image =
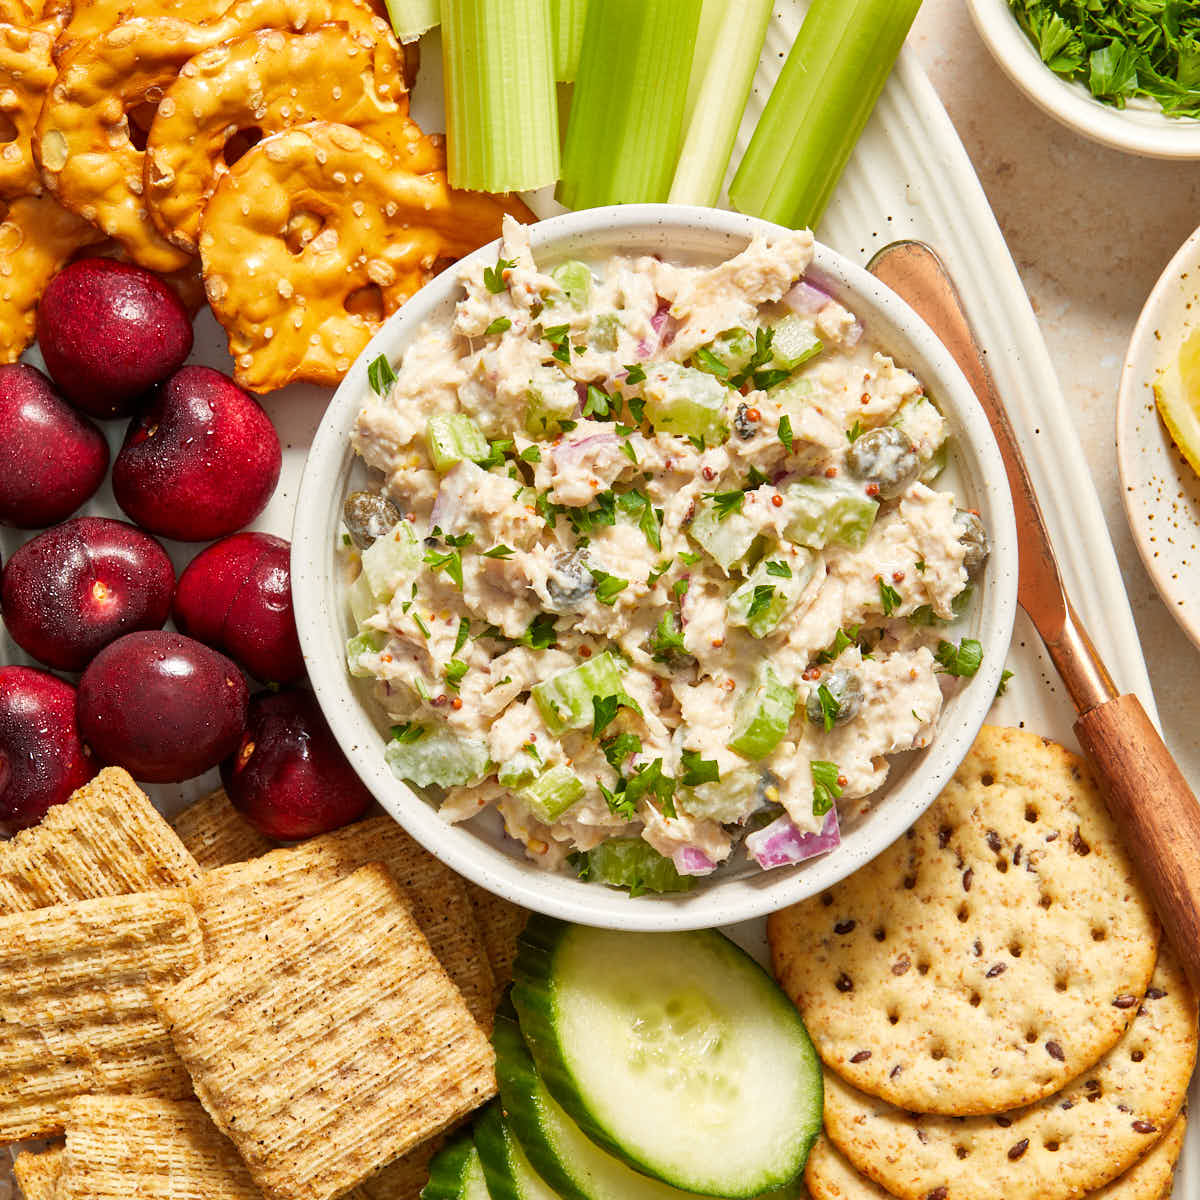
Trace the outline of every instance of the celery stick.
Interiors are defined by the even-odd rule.
[[[669,202],[710,206],[717,202],[761,53],[772,8],[772,0],[744,0],[727,4],[707,64],[700,64],[701,44],[698,48],[689,86],[689,110],[685,118],[683,146],[669,195]],[[705,19],[716,0],[705,0]]]
[[[871,113],[920,6],[920,0],[813,0],[802,26],[729,190],[731,203],[738,210],[796,228],[816,225]]]
[[[576,79],[583,36],[588,0],[551,0],[551,8],[555,46],[555,78],[561,82],[572,82]]]
[[[689,72],[700,16],[701,0],[594,0],[588,5],[582,50],[566,139],[558,200],[575,209],[611,204],[666,201],[678,156]]]
[[[393,28],[398,38],[403,42],[415,40],[428,30],[438,25],[441,19],[441,0],[386,0],[388,14]]]
[[[453,187],[496,192],[533,189],[553,182],[559,175],[559,146],[549,0],[443,0],[442,11],[445,103],[446,107],[448,179]]]

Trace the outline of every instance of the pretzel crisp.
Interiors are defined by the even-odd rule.
[[[387,24],[357,0],[242,0],[214,21],[203,25],[167,17],[131,18],[100,37],[77,44],[61,59],[60,73],[42,109],[33,143],[45,182],[63,204],[124,245],[135,262],[151,270],[171,272],[186,264],[189,254],[168,242],[154,226],[144,203],[143,154],[132,140],[130,115],[156,103],[190,57],[225,41],[265,29],[308,30],[338,20],[382,43],[396,45]]]
[[[55,57],[60,58],[77,43],[100,37],[134,15],[143,18],[167,17],[197,24],[213,21],[229,6],[228,0],[75,0],[70,10],[70,17],[60,35],[55,50]],[[22,3],[24,0],[0,0],[0,4],[9,3]]]
[[[300,379],[330,385],[339,381],[381,323],[433,275],[439,261],[457,258],[497,236],[505,211],[530,218],[520,201],[449,189],[441,145],[411,125],[405,149],[394,153],[347,125],[320,122],[295,128],[263,140],[239,159],[215,190],[203,217],[200,247],[208,300],[228,335],[238,383],[257,392],[270,391]],[[299,222],[309,222],[303,238],[294,236]]]
[[[0,27],[0,135],[6,139],[0,147],[0,199],[39,194],[42,190],[41,178],[33,159],[31,140],[40,111],[57,73],[50,54],[55,40],[52,34],[43,30],[5,22]]]
[[[54,37],[58,35],[71,14],[71,0],[0,0],[0,22],[28,29],[37,29],[49,33]]]
[[[34,339],[37,304],[51,279],[79,250],[100,240],[104,236],[87,222],[61,206],[50,196],[31,196],[17,199],[8,204],[0,228],[0,362],[13,362]]]
[[[260,137],[317,119],[353,126],[385,146],[403,142],[411,127],[405,119],[408,107],[401,56],[382,43],[374,49],[367,39],[342,27],[330,26],[301,35],[268,30],[214,48],[191,58],[161,99],[146,146],[146,200],[156,226],[172,243],[189,252],[196,253],[203,208],[222,175],[227,172],[226,150],[232,138],[251,130]]]

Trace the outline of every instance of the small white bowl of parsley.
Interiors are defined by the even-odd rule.
[[[1156,12],[1142,0],[1106,0],[1101,6],[1087,0],[967,0],[980,35],[1010,78],[1030,99],[1050,115],[1088,138],[1125,152],[1166,159],[1200,159],[1200,3],[1168,4]]]

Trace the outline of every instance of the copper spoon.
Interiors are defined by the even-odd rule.
[[[922,317],[948,349],[974,389],[995,434],[1006,468],[1015,509],[1019,556],[1018,601],[1036,627],[1079,715],[1073,729],[1101,779],[1111,816],[1125,833],[1125,844],[1151,894],[1161,920],[1194,988],[1200,989],[1200,805],[1165,744],[1134,694],[1120,694],[1074,609],[1064,587],[1042,514],[1017,439],[969,324],[960,297],[943,263],[931,248],[917,241],[901,241],[885,247],[872,259],[868,269],[909,304]]]

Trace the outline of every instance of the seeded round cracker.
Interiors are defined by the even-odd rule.
[[[825,1065],[855,1087],[910,1111],[959,1115],[1002,1112],[1050,1095],[1097,1061],[1125,1032],[1152,973],[1159,934],[1156,918],[1085,762],[1060,746],[1024,731],[985,727],[950,784],[910,831],[870,864],[824,894],[772,916],[767,925],[775,973],[801,1012]]]
[[[1175,1168],[1182,1149],[1187,1119],[1182,1115],[1177,1117],[1160,1140],[1140,1159],[1114,1180],[1100,1189],[1089,1193],[1082,1200],[1167,1200],[1171,1193]],[[807,1163],[804,1179],[811,1200],[894,1200],[891,1194],[857,1170],[826,1137],[822,1135],[814,1145]]]
[[[831,1072],[826,1074],[824,1112],[826,1134],[855,1167],[901,1200],[1071,1200],[1109,1183],[1149,1151],[1180,1113],[1195,1062],[1197,1042],[1197,1000],[1165,942],[1151,983],[1126,1034],[1110,1052],[1062,1091],[1023,1109],[1001,1114],[963,1118],[915,1115],[855,1090]]]

